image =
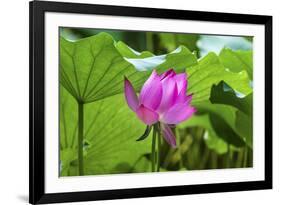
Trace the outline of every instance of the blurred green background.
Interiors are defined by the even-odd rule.
[[[252,37],[229,36],[209,35],[177,33],[146,32],[134,31],[124,31],[112,30],[77,28],[60,28],[60,32],[61,36],[69,40],[73,41],[90,36],[95,35],[101,32],[105,32],[109,34],[117,41],[123,41],[128,45],[135,50],[140,52],[146,50],[151,52],[157,55],[165,54],[174,51],[178,46],[183,45],[187,47],[191,52],[196,52],[199,57],[206,55],[208,52],[212,51],[218,53],[225,47],[229,48],[233,50],[252,50]]]

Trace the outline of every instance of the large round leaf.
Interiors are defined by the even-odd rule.
[[[252,80],[253,78],[253,54],[252,50],[248,51],[240,50],[234,51],[230,49],[226,48],[225,48],[220,52],[219,57],[224,66],[230,70],[234,72],[239,72],[244,70],[247,71],[248,74],[250,79]]]
[[[201,102],[208,100],[210,96],[211,88],[214,84],[217,84],[223,80],[227,83],[234,89],[238,92],[247,95],[252,92],[252,88],[250,86],[250,81],[246,72],[247,71],[242,71],[238,73],[231,72],[225,68],[215,53],[210,53],[199,61],[198,65],[186,69],[188,76],[188,92],[194,94],[192,103],[193,102],[195,105]]]
[[[84,145],[84,167],[85,175],[104,174],[114,173],[118,172],[117,166],[126,165],[130,167],[136,166],[137,160],[145,154],[150,153],[151,145],[151,139],[150,137],[143,141],[137,142],[138,137],[142,135],[146,127],[127,106],[123,94],[119,94],[96,102],[84,105]],[[60,103],[61,109],[60,116],[60,134],[61,174],[62,176],[73,175],[77,175],[77,138],[78,133],[77,131],[78,117],[77,112],[78,106],[76,100],[61,86],[61,99]],[[148,170],[142,170],[138,168],[138,172],[144,172]]]
[[[170,68],[174,68],[177,71],[183,71],[184,69],[197,63],[196,57],[185,47],[181,47],[175,52],[161,56],[155,56],[149,52],[145,52],[146,55],[138,55],[138,53],[134,51],[123,43],[115,43],[112,37],[109,34],[101,33],[94,36],[72,42],[60,37],[60,82],[77,101],[84,103],[89,103],[123,92],[123,87],[124,75],[132,82],[136,90],[139,90],[152,71],[152,69],[156,69],[160,73]]]

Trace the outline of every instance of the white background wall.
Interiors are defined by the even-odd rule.
[[[1,17],[0,20],[1,25],[0,36],[0,147],[0,204],[26,204],[28,199],[28,100],[28,47],[29,43],[28,34],[28,0],[1,1],[0,12]],[[110,204],[114,205],[147,204],[208,204],[225,205],[253,203],[266,204],[277,204],[281,197],[279,192],[281,187],[280,176],[280,137],[280,122],[281,110],[279,106],[281,103],[279,87],[281,89],[280,71],[281,61],[280,37],[281,35],[281,7],[278,0],[266,0],[262,1],[258,0],[252,1],[248,0],[197,0],[193,1],[181,0],[94,0],[80,0],[80,2],[103,4],[121,5],[178,9],[211,11],[260,14],[273,15],[274,25],[273,51],[274,65],[274,79],[273,83],[274,91],[274,178],[274,190],[229,193],[209,194],[182,196],[119,200],[81,203],[79,204]],[[71,0],[74,2],[79,2],[79,0]]]

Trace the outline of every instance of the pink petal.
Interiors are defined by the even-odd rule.
[[[178,93],[181,93],[182,92],[186,94],[187,88],[187,77],[186,73],[180,73],[182,74],[177,74],[174,78],[176,81],[178,89]]]
[[[174,149],[176,146],[176,139],[173,132],[172,131],[170,127],[166,124],[161,123],[161,131],[163,136],[167,143],[173,147]]]
[[[192,100],[193,94],[191,94],[187,96],[186,97],[185,101],[186,99],[185,103],[187,104],[190,104],[191,100]]]
[[[154,70],[151,75],[148,79],[143,86],[141,91],[139,101],[140,99],[140,103],[153,110],[156,110],[160,104],[162,96],[162,85],[160,80],[160,76],[158,76],[157,72]]]
[[[165,79],[166,77],[171,76],[172,77],[176,75],[176,74],[173,69],[169,69],[169,70],[160,75],[161,80]]]
[[[141,104],[139,108],[138,108],[136,112],[139,118],[147,125],[151,125],[157,122],[159,117],[157,113]]]
[[[190,104],[190,103],[192,99],[192,94],[191,94],[187,96],[186,97],[186,93],[183,91],[181,92],[180,92],[176,99],[175,104],[183,103]]]
[[[178,95],[177,86],[175,81],[173,77],[167,77],[161,81],[162,85],[163,91],[161,102],[157,110],[158,110],[159,113],[162,113],[168,111],[173,104],[174,104],[176,100]]]
[[[124,88],[125,92],[125,96],[128,106],[134,111],[136,111],[139,106],[139,103],[138,98],[131,83],[130,82],[126,77],[125,79]]]
[[[161,122],[163,122],[167,124],[177,124],[186,120],[192,116],[196,111],[197,110],[193,107],[192,107],[185,103],[178,103],[180,104],[175,104],[174,106],[170,108],[168,112],[164,113],[164,114],[161,118]]]

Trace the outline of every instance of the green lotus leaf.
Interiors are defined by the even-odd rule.
[[[138,157],[151,152],[151,138],[150,136],[145,140],[137,142],[137,138],[142,135],[146,128],[146,127],[127,106],[123,94],[119,94],[93,103],[86,104],[84,108],[84,174],[87,175],[116,173],[115,166],[124,163],[132,167],[137,166]],[[62,167],[61,176],[78,175],[77,170],[77,142],[78,136],[77,125],[78,127],[77,103],[75,99],[67,92],[65,88],[61,86],[60,92],[62,96],[61,98],[60,105],[64,109],[61,109],[60,126],[60,150]],[[148,170],[142,170],[138,167],[138,172],[144,172]],[[64,156],[68,153],[67,157]]]
[[[246,51],[240,50],[234,51],[230,49],[226,48],[225,48],[220,52],[219,57],[224,66],[230,70],[230,71],[238,73],[238,72],[243,71],[243,70],[247,72],[250,79],[252,80],[253,78],[253,53],[250,49],[250,51]]]
[[[187,68],[186,71],[188,75],[188,92],[193,94],[193,104],[195,105],[199,103],[204,101],[209,100],[210,95],[212,86],[219,83],[223,80],[229,85],[236,91],[244,95],[247,95],[252,92],[252,88],[250,86],[250,81],[246,71],[242,71],[238,73],[231,72],[225,68],[215,53],[210,53],[204,57],[205,58],[200,59],[198,65],[191,67]]]
[[[98,33],[100,34],[72,42],[60,37],[60,82],[77,101],[83,103],[90,103],[123,92],[123,87],[124,75],[132,82],[136,90],[139,90],[154,68],[160,73],[161,73],[170,68],[172,68],[179,72],[190,66],[197,64],[197,58],[185,47],[180,47],[177,51],[161,56],[154,56],[148,52],[144,52],[140,55],[135,51],[127,46],[123,42],[116,43],[110,35],[106,33]]]

